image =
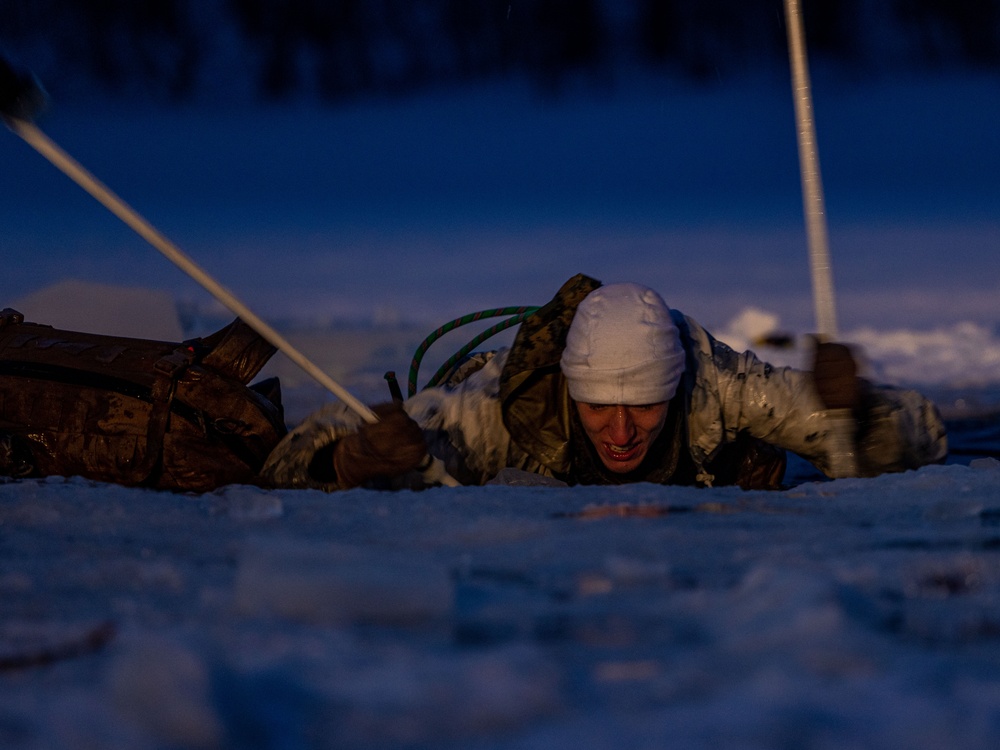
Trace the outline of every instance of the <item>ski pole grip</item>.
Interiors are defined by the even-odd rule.
[[[390,370],[384,374],[384,378],[387,382],[391,397],[394,402],[402,403],[404,400],[402,392],[395,371]]]
[[[845,478],[858,476],[855,434],[856,428],[856,423],[852,409],[841,408],[829,409],[825,414],[830,427],[830,434],[829,441],[830,449],[827,457],[830,473],[833,478]]]
[[[855,415],[861,396],[861,383],[858,377],[858,365],[851,347],[841,343],[828,341],[821,337],[816,337],[813,362],[813,382],[819,399],[825,408],[826,421],[829,426],[829,443],[828,461],[831,475],[836,478],[857,476],[856,435],[857,425]]]

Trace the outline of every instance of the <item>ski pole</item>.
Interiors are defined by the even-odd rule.
[[[31,120],[44,105],[46,96],[33,77],[18,73],[0,57],[0,115],[9,129],[16,134],[121,220],[213,296],[217,300],[246,323],[368,423],[378,422],[378,417],[375,413],[317,366],[274,329],[213,278],[139,214],[52,141]],[[432,459],[420,467],[429,480],[456,487],[459,483],[448,475],[439,459]]]
[[[806,224],[814,304],[819,341],[833,341],[838,335],[829,248],[829,241],[820,168],[805,40],[799,0],[785,0],[785,14],[792,79],[803,202]],[[827,409],[835,445],[830,454],[831,469],[835,476],[857,476],[857,471],[853,433],[855,428],[855,421],[850,409]]]

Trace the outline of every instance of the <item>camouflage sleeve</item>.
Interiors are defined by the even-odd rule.
[[[272,451],[261,471],[261,478],[268,485],[279,488],[309,488],[330,491],[342,489],[336,482],[325,481],[326,477],[314,475],[310,468],[317,453],[331,446],[339,439],[356,431],[362,419],[342,402],[335,402],[326,405],[312,414],[286,435]]]
[[[862,398],[857,439],[859,470],[862,475],[871,476],[886,472],[901,471],[943,461],[947,454],[947,435],[940,413],[933,403],[916,391],[866,384]]]
[[[449,473],[461,483],[476,485],[485,483],[507,466],[511,442],[509,433],[503,423],[498,392],[500,373],[506,360],[506,352],[500,352],[476,371],[457,383],[423,390],[409,400],[406,405],[407,411],[424,429],[430,454],[441,459]]]
[[[424,431],[430,454],[442,460],[449,474],[463,484],[483,484],[507,466],[510,438],[502,421],[497,393],[499,377],[506,357],[500,353],[459,382],[425,389],[406,402],[405,409]],[[321,489],[327,491],[342,489],[333,478],[311,470],[314,458],[341,438],[357,430],[361,419],[344,404],[336,401],[321,408],[288,433],[270,454],[261,473],[263,481],[275,487]],[[391,482],[391,489],[414,488],[422,485],[419,474],[398,477]]]
[[[803,456],[827,474],[832,473],[828,456],[834,443],[831,419],[815,392],[810,373],[792,368],[778,368],[761,361],[751,352],[739,353],[728,377],[719,379],[724,385],[724,401],[728,433],[745,429],[754,436]],[[934,404],[915,391],[875,385],[865,382],[862,403],[855,415],[857,427],[856,440],[857,469],[860,476],[872,476],[886,472],[907,470],[943,460],[947,452],[947,442],[943,423]]]

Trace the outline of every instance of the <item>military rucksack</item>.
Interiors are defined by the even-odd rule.
[[[277,377],[248,386],[276,349],[239,319],[209,337],[176,343],[75,332],[27,322],[19,312],[7,308],[0,313],[0,475],[13,477],[74,476],[134,486],[201,492],[231,483],[256,483],[262,463],[286,431]]]

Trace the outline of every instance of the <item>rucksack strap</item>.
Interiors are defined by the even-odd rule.
[[[155,362],[154,367],[155,378],[150,391],[151,399],[151,409],[147,427],[146,446],[142,459],[135,464],[129,472],[128,480],[138,485],[148,481],[162,459],[164,437],[169,427],[170,414],[178,380],[195,359],[195,349],[189,346],[181,346]]]

